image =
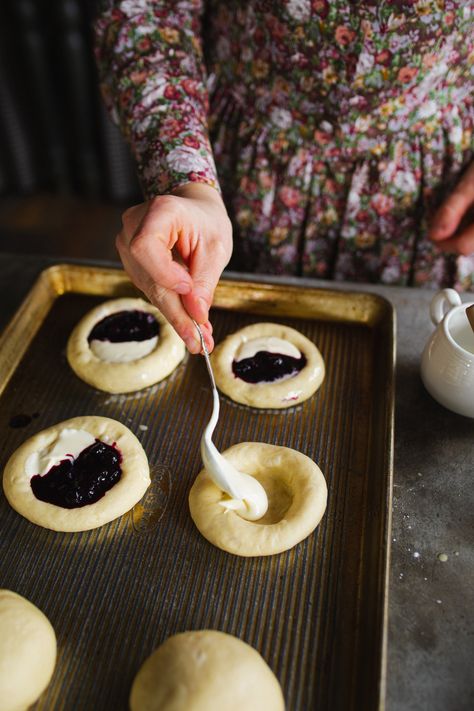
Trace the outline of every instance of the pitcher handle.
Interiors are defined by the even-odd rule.
[[[448,311],[452,308],[458,306],[462,303],[459,294],[453,289],[447,288],[437,293],[433,298],[430,305],[430,314],[432,322],[436,326],[441,322]],[[447,305],[450,308],[446,308]]]

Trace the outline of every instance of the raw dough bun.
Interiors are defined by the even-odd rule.
[[[24,711],[37,700],[49,683],[55,667],[57,646],[55,632],[47,617],[34,605],[23,597],[9,590],[2,589],[0,593],[0,711]]]
[[[3,476],[3,485],[6,497],[12,507],[19,513],[32,522],[49,529],[66,532],[75,532],[92,529],[105,524],[127,512],[141,499],[150,483],[149,469],[147,457],[139,441],[129,429],[119,422],[109,418],[93,416],[84,416],[66,420],[38,433],[26,441],[16,450],[7,463]],[[30,479],[25,472],[25,463],[30,455],[50,447],[62,430],[68,428],[85,430],[96,438],[111,444],[115,442],[122,455],[121,478],[97,502],[73,509],[68,509],[45,502],[36,498],[31,488]]]
[[[284,711],[284,700],[278,680],[258,652],[249,645],[234,636],[217,631],[204,630],[180,633],[169,638],[144,662],[132,685],[130,700],[130,711]]]
[[[325,372],[324,362],[316,345],[295,329],[274,323],[257,323],[246,327],[228,336],[214,350],[211,357],[215,378],[218,388],[235,402],[259,408],[286,408],[291,407],[311,397],[320,386],[324,378]],[[295,375],[279,382],[261,383],[248,383],[233,374],[232,364],[239,349],[243,343],[260,337],[276,337],[290,342],[306,357],[307,362],[303,369]]]
[[[327,493],[326,481],[319,467],[307,456],[291,448],[255,442],[247,442],[235,445],[223,452],[224,457],[239,470],[255,477],[264,487],[268,497],[269,507],[265,516],[256,521],[248,521],[219,503],[228,497],[212,482],[205,469],[199,473],[190,491],[189,502],[191,516],[202,535],[214,545],[232,554],[243,556],[262,556],[280,553],[291,548],[304,539],[317,527],[326,509]]]
[[[78,377],[99,390],[112,393],[125,393],[140,390],[162,380],[172,373],[185,356],[185,348],[184,343],[161,313],[152,305],[140,298],[120,298],[103,303],[86,314],[71,333],[67,347],[67,357],[69,364]],[[89,346],[88,337],[94,326],[105,317],[122,310],[139,310],[153,314],[158,322],[160,329],[157,345],[153,351],[144,357],[128,362],[111,362],[102,360],[95,355]]]

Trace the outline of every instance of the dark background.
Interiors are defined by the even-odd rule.
[[[124,208],[141,200],[141,194],[130,153],[117,128],[111,123],[100,96],[97,73],[93,57],[92,20],[99,0],[2,0],[0,16],[0,251],[28,252],[79,257],[115,258],[114,237],[120,226],[120,215]]]

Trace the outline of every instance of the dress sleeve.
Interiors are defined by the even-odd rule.
[[[96,56],[104,99],[113,119],[119,126],[130,143],[138,165],[139,174],[146,197],[166,193],[178,186],[190,182],[207,183],[219,189],[216,171],[207,129],[208,97],[201,39],[201,22],[204,0],[109,0],[104,2],[94,24]]]

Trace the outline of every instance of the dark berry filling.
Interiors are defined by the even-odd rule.
[[[97,439],[95,443],[86,448],[73,460],[69,458],[63,460],[44,475],[34,475],[31,479],[31,485],[33,492],[37,499],[68,509],[77,508],[94,503],[104,496],[107,491],[120,479],[122,472],[120,465],[122,460],[122,456],[118,449]]]
[[[159,325],[153,314],[137,310],[126,310],[111,314],[98,322],[91,331],[88,337],[89,344],[92,340],[109,341],[115,343],[131,341],[142,341],[150,339],[159,334]]]
[[[235,376],[249,383],[270,382],[286,377],[294,376],[303,369],[307,361],[303,353],[300,358],[295,358],[291,356],[263,351],[259,351],[252,357],[243,359],[239,361],[233,361],[232,366],[232,370]]]

